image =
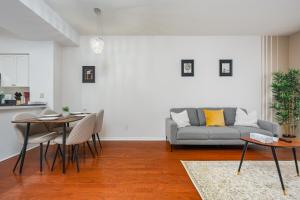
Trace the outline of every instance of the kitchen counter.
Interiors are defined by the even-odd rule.
[[[19,105],[9,105],[1,104],[0,106],[0,110],[6,110],[19,109],[23,109],[38,108],[45,108],[48,106],[45,104],[35,104]]]
[[[0,152],[0,161],[4,160],[13,156],[18,155],[22,147],[22,145],[18,140],[17,134],[16,134],[12,123],[11,122],[14,116],[19,113],[26,112],[35,114],[39,114],[43,109],[47,107],[47,105],[43,104],[36,104],[32,105],[14,105],[16,106],[2,105],[0,107],[0,134],[3,139],[0,142],[1,151]],[[34,147],[34,145],[29,145],[28,148],[29,149]]]

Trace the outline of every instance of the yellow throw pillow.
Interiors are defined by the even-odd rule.
[[[206,120],[206,124],[207,128],[209,126],[225,126],[224,117],[224,113],[223,109],[219,110],[212,110],[204,109],[204,112]]]

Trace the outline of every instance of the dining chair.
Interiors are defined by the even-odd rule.
[[[60,114],[49,108],[45,108],[40,114],[41,116],[45,115],[58,114]],[[59,124],[55,123],[56,124],[52,124],[49,126],[48,124],[49,128],[53,128],[55,131],[63,132],[61,131],[63,131],[62,128],[63,126]],[[67,127],[67,131],[70,131],[72,128],[73,127]],[[58,128],[60,130],[55,130],[56,129]]]
[[[49,130],[55,131],[61,134],[63,133],[63,126],[60,124],[56,123],[50,124],[49,123],[46,125]],[[57,112],[49,108],[45,108],[40,114],[41,116],[45,115],[58,114]],[[50,145],[50,140],[47,145],[46,150],[44,155],[46,159],[46,157],[47,153],[49,145]],[[68,132],[70,132],[71,131],[73,127],[68,126],[66,130]],[[94,154],[93,151],[89,148],[92,155],[94,158]],[[83,145],[84,147],[84,153],[85,151],[85,145]],[[96,149],[96,153],[98,153],[97,151]]]
[[[92,137],[94,146],[97,153],[99,152],[97,152],[96,143],[96,137],[97,137],[100,148],[100,150],[103,150],[102,147],[99,134],[101,133],[103,124],[104,114],[104,110],[100,110],[96,115],[96,120],[94,130]]]
[[[45,108],[45,109],[41,111],[40,115],[46,115],[55,114],[59,114],[53,110],[49,108]]]
[[[73,150],[72,157],[74,157],[76,161],[77,168],[77,172],[79,172],[80,171],[79,166],[79,155],[78,157],[79,144],[87,143],[87,144],[91,151],[92,151],[90,146],[89,144],[89,140],[93,134],[95,121],[96,119],[96,114],[89,114],[77,123],[71,131],[67,137],[66,141],[66,145],[70,146],[71,144]],[[61,145],[63,144],[63,139],[62,135],[56,137],[53,141],[57,144],[57,148],[55,154],[55,155],[51,169],[51,171],[53,171],[57,156],[58,156],[59,153],[63,157],[63,153],[61,149]]]
[[[46,123],[45,125],[49,131],[62,132],[63,130],[62,131],[62,126],[59,124],[55,123],[51,124],[49,122],[46,126]],[[39,115],[43,116],[44,115],[59,114],[53,110],[49,108],[45,108],[44,111],[43,109]],[[50,143],[50,141],[48,141],[47,144],[46,149],[44,153],[44,157],[46,158],[46,157]]]
[[[43,143],[48,142],[53,139],[57,136],[57,132],[52,131],[48,131],[44,124],[31,124],[29,134],[28,140],[28,144],[39,144],[40,146],[40,170],[42,173],[43,167]],[[24,145],[24,142],[26,131],[27,124],[21,124],[17,123],[13,125],[13,126],[17,135],[19,142]],[[22,120],[30,118],[34,118],[38,116],[32,113],[24,113],[26,112],[17,114],[13,117],[13,121]],[[25,147],[23,146],[16,163],[13,169],[13,173],[14,172],[22,156],[26,156],[24,152],[27,150],[23,148]],[[21,164],[20,168],[24,167],[23,166],[23,162],[21,162]]]

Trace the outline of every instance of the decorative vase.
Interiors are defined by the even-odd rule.
[[[19,99],[17,100],[16,101],[16,105],[20,105],[21,104],[21,100]]]

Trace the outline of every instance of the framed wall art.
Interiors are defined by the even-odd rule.
[[[95,83],[95,66],[82,66],[82,83]]]
[[[223,59],[219,60],[219,76],[231,76],[233,75],[233,71],[232,60],[230,59]]]
[[[194,76],[194,60],[181,60],[181,76],[185,77]]]

